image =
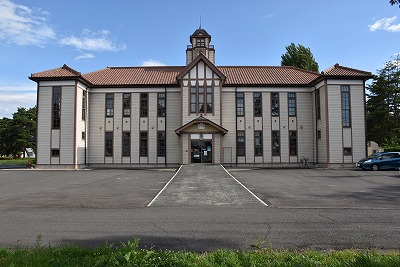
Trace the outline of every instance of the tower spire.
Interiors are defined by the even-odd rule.
[[[200,13],[200,22],[199,29],[202,29],[202,18]]]

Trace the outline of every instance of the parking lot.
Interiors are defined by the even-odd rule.
[[[40,235],[44,244],[98,246],[106,242],[115,243],[140,238],[142,246],[164,249],[203,251],[221,248],[250,249],[253,244],[261,243],[275,248],[294,249],[314,248],[323,249],[364,248],[398,249],[400,237],[400,174],[396,171],[380,171],[309,169],[227,169],[243,186],[214,165],[197,165],[193,167],[185,166],[186,170],[172,179],[177,171],[173,169],[149,170],[96,170],[74,171],[0,170],[0,246],[12,247],[19,246],[33,246]],[[254,193],[261,201],[257,200],[247,189]],[[159,194],[153,205],[147,206]]]

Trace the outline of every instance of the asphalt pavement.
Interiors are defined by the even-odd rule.
[[[187,165],[177,174],[175,169],[153,170],[96,170],[76,171],[0,170],[0,246],[9,247],[35,246],[39,236],[43,245],[68,245],[75,244],[91,247],[103,245],[107,242],[116,244],[139,237],[141,247],[195,251],[208,251],[220,248],[237,249],[251,249],[255,246],[289,249],[341,249],[350,248],[399,249],[400,231],[400,174],[396,171],[369,172],[358,170],[284,169],[228,169],[229,173],[239,181],[241,185],[218,165]],[[268,205],[263,205],[249,190]]]

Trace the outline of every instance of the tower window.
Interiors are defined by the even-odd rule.
[[[52,88],[53,93],[52,98],[53,98],[52,103],[53,101],[52,112],[52,128],[55,129],[59,129],[60,127],[61,107],[61,87],[57,86]]]
[[[131,113],[131,94],[129,93],[124,93],[123,96],[123,116],[126,117],[130,117]]]
[[[200,38],[196,40],[196,46],[199,47],[205,47],[205,39],[204,38]]]

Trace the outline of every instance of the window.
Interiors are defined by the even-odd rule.
[[[321,118],[321,108],[320,104],[321,106],[320,99],[320,89],[317,89],[315,93],[316,93],[316,101],[315,105],[316,109],[316,114],[317,120],[320,120]]]
[[[288,93],[288,115],[291,116],[296,116],[296,93]]]
[[[86,138],[85,139],[86,135],[84,131],[82,131],[81,135],[81,139],[83,140],[87,139]]]
[[[59,129],[60,127],[61,107],[61,87],[59,86],[57,86],[52,88],[53,92],[52,93],[52,104],[53,102],[52,109],[52,128],[55,129]]]
[[[272,131],[272,156],[280,156],[280,132],[278,131]]]
[[[279,116],[279,93],[271,93],[271,112],[272,116]]]
[[[341,91],[342,109],[342,126],[345,127],[350,127],[351,125],[351,119],[350,100],[350,87],[347,85],[342,85],[341,87]]]
[[[262,94],[258,92],[254,93],[254,116],[262,116]]]
[[[110,93],[108,94],[106,94],[106,117],[113,117],[114,105],[114,95]]]
[[[54,157],[59,157],[60,153],[59,149],[52,149],[51,152],[51,156]]]
[[[157,147],[158,148],[157,151],[158,157],[165,157],[166,151],[166,146],[165,133],[164,131],[160,131],[158,132]]]
[[[297,156],[297,131],[289,131],[289,155],[292,156]]]
[[[196,39],[196,46],[199,47],[205,47],[205,39],[203,38],[198,38],[200,39]]]
[[[86,91],[83,91],[82,98],[82,120],[85,121],[86,117]]]
[[[318,140],[321,140],[322,136],[321,130],[318,130],[317,132],[317,136]]]
[[[245,156],[245,132],[243,131],[237,131],[237,156]]]
[[[166,115],[166,97],[165,93],[158,93],[158,102],[157,111],[158,117],[165,117]]]
[[[263,154],[263,150],[262,135],[262,131],[255,131],[254,134],[254,143],[255,147],[254,148],[255,152],[255,156],[262,156]]]
[[[236,95],[236,116],[244,116],[244,93],[242,92],[237,92]]]
[[[148,93],[141,93],[140,96],[140,116],[143,117],[147,117],[148,115]]]
[[[210,86],[205,87],[207,88],[201,87],[191,87],[190,92],[190,112],[193,113],[212,113],[213,107],[213,88]]]
[[[125,157],[130,157],[131,151],[130,136],[130,132],[123,132],[122,149],[122,156]]]
[[[106,157],[113,156],[113,132],[105,132],[105,155]]]
[[[197,90],[196,87],[191,87],[190,100],[190,112],[192,113],[196,113],[197,111],[197,107],[196,109],[197,103],[197,92],[196,94]]]
[[[346,147],[348,148],[344,148],[343,151],[344,156],[352,156],[352,148],[350,147]]]
[[[212,87],[208,86],[206,89],[206,99],[207,113],[212,113],[212,100],[213,92]]]
[[[129,93],[124,93],[123,96],[123,116],[126,117],[130,117],[131,113],[131,94]]]
[[[199,87],[198,90],[198,109],[199,113],[203,113],[205,112],[204,107],[204,87]]]
[[[148,141],[147,132],[140,132],[140,157],[147,157],[148,155]]]

